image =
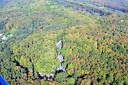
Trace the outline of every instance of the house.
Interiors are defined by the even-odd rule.
[[[61,65],[60,67],[60,71],[61,70],[64,72],[66,72],[65,67],[64,69]]]
[[[64,59],[62,55],[58,55],[58,57],[61,63],[62,61],[63,63]]]
[[[122,23],[124,20],[121,20]]]
[[[62,44],[63,44],[61,40],[57,43],[57,48],[58,46],[61,50],[62,48]]]
[[[64,67],[63,68],[61,64],[60,66],[57,70],[61,72],[66,72],[65,68]]]
[[[0,35],[1,36],[2,36],[1,32]]]
[[[2,40],[7,40],[7,36],[6,38],[5,34],[2,38]]]

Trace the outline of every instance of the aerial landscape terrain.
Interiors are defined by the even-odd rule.
[[[0,73],[9,84],[10,85],[128,85],[128,0],[0,0]]]

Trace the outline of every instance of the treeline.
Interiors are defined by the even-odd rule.
[[[92,3],[98,6],[108,7],[109,8],[115,10],[113,11],[117,10],[125,13],[128,13],[128,9],[127,4],[128,6],[128,1],[126,0],[120,0],[122,1],[118,0],[113,1],[109,0],[107,1],[99,0],[89,0],[93,2]]]
[[[128,8],[116,7],[115,7],[111,5],[104,5],[104,7],[107,7],[112,9],[115,10],[121,11],[125,13],[128,13]]]
[[[72,8],[78,11],[81,11],[86,12],[90,14],[95,14],[96,13],[100,15],[98,16],[102,16],[109,15],[112,13],[106,10],[100,9],[97,7],[90,4],[84,4],[76,2],[72,2],[64,0],[59,1],[61,0],[53,0],[53,1],[58,3],[58,4],[62,5],[67,8]]]

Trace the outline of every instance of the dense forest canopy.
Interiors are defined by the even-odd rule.
[[[128,14],[128,0],[67,0],[70,1],[81,2],[87,4],[85,3],[89,3],[95,5],[99,7],[106,7],[110,8],[114,10],[122,11],[123,12],[127,12]]]
[[[7,81],[11,85],[63,85],[104,85],[102,84],[109,85],[128,85],[128,23],[128,9],[127,7],[128,1],[126,0],[67,0],[8,0],[0,0],[0,73]]]
[[[106,1],[98,0],[92,0],[93,2],[102,6],[109,7],[113,9],[115,9],[123,12],[127,12],[128,14],[128,1],[126,0],[104,0]]]

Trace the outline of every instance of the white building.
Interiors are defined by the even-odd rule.
[[[60,40],[57,44],[57,48],[58,46],[61,50],[62,48],[62,41]]]
[[[6,38],[5,34],[2,38],[2,40],[7,40],[7,36]]]
[[[2,36],[1,32],[0,35],[1,36]]]
[[[121,20],[122,23],[124,20]]]
[[[65,68],[63,68],[60,64],[60,67],[56,70],[63,70],[61,71],[66,72]]]
[[[62,61],[63,63],[64,59],[62,55],[58,55],[58,57],[61,63]]]

